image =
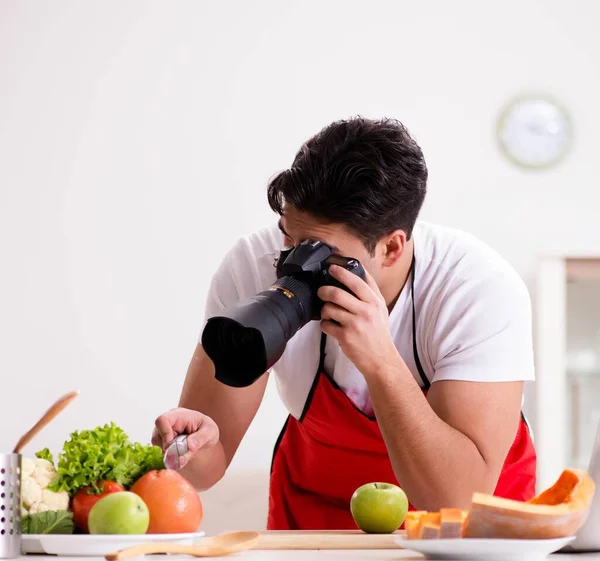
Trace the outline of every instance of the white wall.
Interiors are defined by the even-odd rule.
[[[297,148],[310,135],[334,119],[356,114],[396,117],[405,122],[425,150],[431,173],[430,192],[422,217],[472,231],[507,257],[533,288],[538,251],[600,251],[599,205],[600,72],[599,4],[593,0],[513,0],[493,3],[470,0],[411,2],[256,1],[252,2],[61,1],[4,0],[0,5],[0,230],[2,265],[0,296],[1,450],[6,450],[55,397],[75,387],[82,390],[81,396],[28,450],[47,445],[57,450],[70,431],[114,420],[138,440],[148,440],[155,415],[174,405],[202,322],[204,300],[210,277],[225,250],[239,236],[273,219],[264,196],[268,176],[289,164]],[[576,149],[562,166],[548,173],[526,173],[506,164],[494,145],[495,116],[507,98],[533,88],[555,94],[571,111],[576,127]],[[272,389],[240,452],[235,466],[265,469],[284,413]]]

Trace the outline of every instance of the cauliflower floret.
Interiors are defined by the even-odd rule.
[[[38,482],[30,476],[22,478],[21,493],[22,506],[24,506],[26,510],[31,510],[32,505],[40,503],[42,499],[42,489]]]
[[[35,469],[36,465],[33,459],[28,458],[24,457],[22,460],[21,470],[22,478],[24,479],[31,476]]]
[[[21,509],[22,515],[33,514],[46,511],[69,510],[69,494],[65,491],[55,492],[46,488],[57,480],[58,474],[52,463],[47,460],[37,458],[35,459],[23,458],[21,468]]]
[[[69,494],[65,491],[54,492],[47,489],[43,489],[42,492],[41,504],[47,507],[47,510],[69,510]]]
[[[33,475],[33,477],[38,483],[42,489],[46,488],[58,479],[58,474],[54,466],[50,461],[39,458],[34,459],[35,465],[35,469]]]

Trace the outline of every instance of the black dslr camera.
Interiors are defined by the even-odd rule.
[[[325,285],[337,286],[349,292],[348,288],[329,275],[329,267],[333,264],[340,265],[365,280],[365,272],[361,264],[355,259],[334,255],[330,247],[319,241],[306,240],[296,247],[284,248],[275,262],[277,281],[266,290],[252,297],[238,301],[223,310],[220,315],[210,318],[203,331],[201,340],[204,350],[214,363],[216,379],[229,386],[238,387],[249,386],[279,360],[289,340],[309,321],[319,319],[323,303],[317,295],[318,288]]]

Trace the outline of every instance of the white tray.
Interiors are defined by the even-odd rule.
[[[451,539],[410,540],[403,538],[395,538],[395,542],[403,548],[421,553],[428,559],[460,560],[511,561],[521,560],[542,559],[559,550],[574,539],[574,537],[567,538],[535,540],[519,539],[481,539],[475,538]]]
[[[167,542],[187,545],[191,545],[204,536],[204,531],[195,533],[167,534],[121,535],[53,534],[23,534],[22,539],[22,554],[46,554],[66,556],[103,556],[118,550],[143,543],[154,542]]]

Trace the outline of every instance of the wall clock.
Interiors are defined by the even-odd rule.
[[[514,163],[524,168],[535,169],[542,169],[552,167],[564,158],[571,148],[573,137],[572,123],[567,111],[558,102],[547,96],[543,95],[530,94],[516,98],[504,107],[499,116],[497,126],[497,140],[502,151],[507,158]]]

